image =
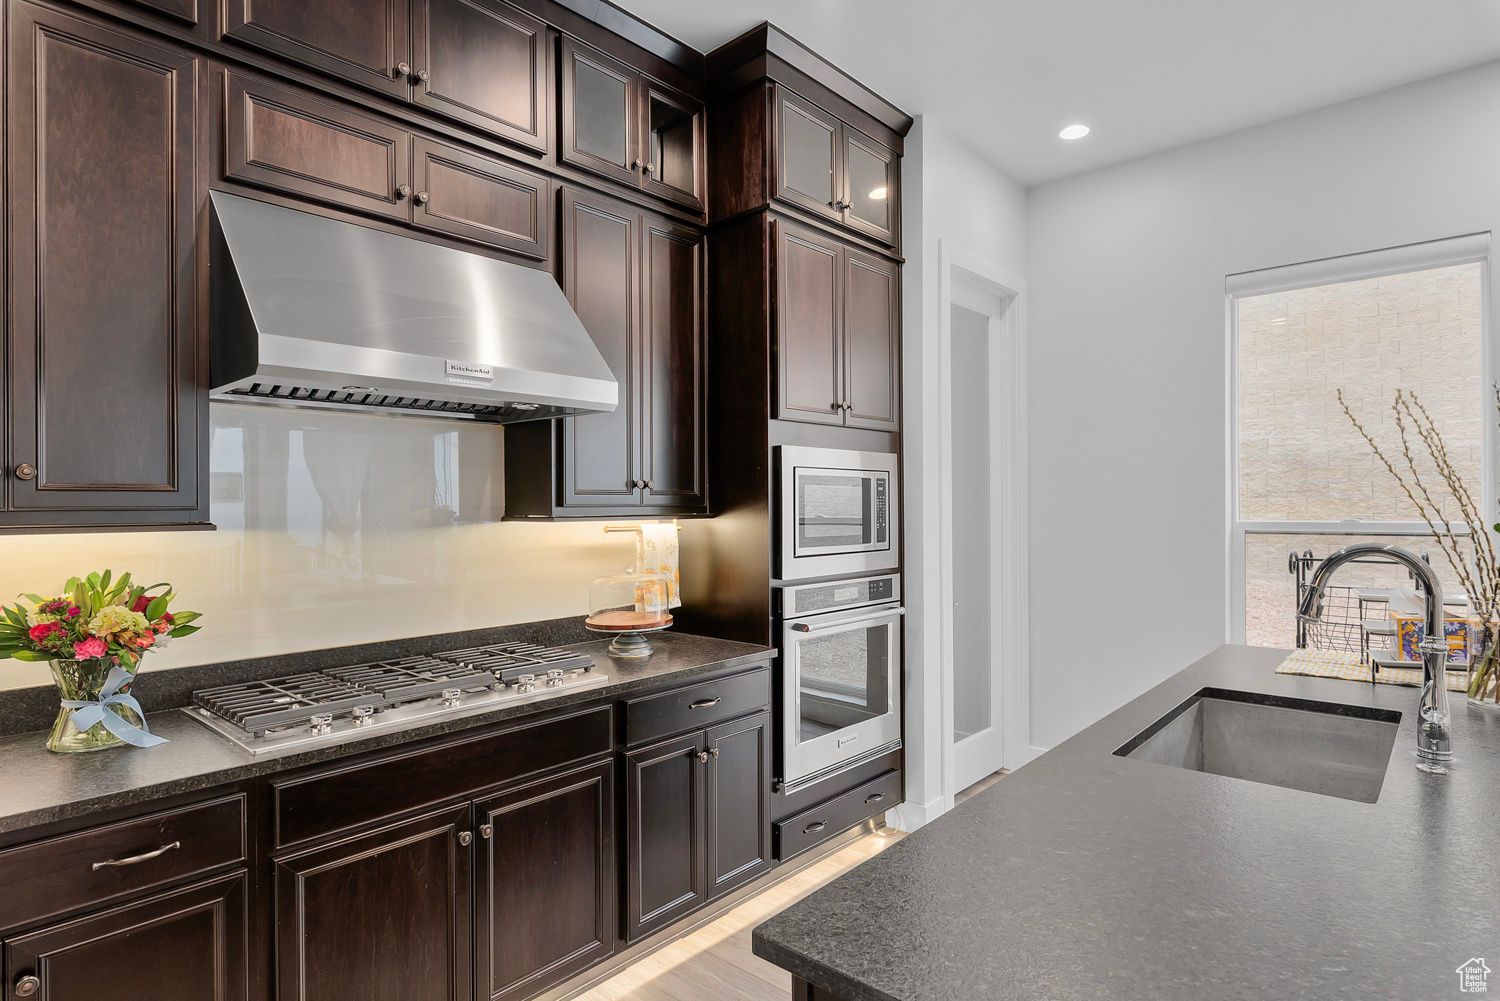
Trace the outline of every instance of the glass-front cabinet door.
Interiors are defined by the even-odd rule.
[[[775,196],[834,219],[841,218],[842,185],[840,165],[841,153],[840,124],[838,120],[814,105],[778,87],[776,91],[777,124]]]
[[[562,47],[563,75],[562,161],[602,175],[636,185],[641,161],[638,153],[635,72],[625,65],[569,39],[564,39]]]
[[[645,162],[642,168],[643,187],[650,192],[696,209],[703,208],[701,172],[704,146],[704,117],[702,107],[643,80],[642,85],[642,134],[646,139]]]
[[[899,214],[895,153],[852,128],[844,126],[843,156],[847,177],[847,191],[844,197],[844,221],[851,227],[885,242],[894,244],[895,227]]]

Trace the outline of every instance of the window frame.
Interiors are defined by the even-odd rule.
[[[1431,537],[1427,525],[1420,521],[1285,521],[1247,520],[1240,519],[1239,444],[1239,359],[1238,300],[1274,293],[1476,263],[1481,264],[1481,357],[1484,412],[1488,412],[1494,386],[1500,382],[1500,355],[1492,341],[1490,266],[1490,232],[1485,232],[1229,275],[1225,278],[1225,325],[1228,347],[1226,361],[1226,565],[1229,570],[1226,617],[1228,643],[1246,643],[1246,541],[1251,534]],[[1497,510],[1496,482],[1500,475],[1500,425],[1492,418],[1482,423],[1481,509],[1489,521]],[[1456,521],[1452,529],[1466,536],[1473,527]]]

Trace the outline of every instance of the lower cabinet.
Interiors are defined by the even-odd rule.
[[[470,806],[466,802],[275,861],[277,998],[330,1001],[465,1001],[470,997],[471,943],[470,915],[471,855]]]
[[[5,998],[37,998],[49,1001],[87,1001],[106,996],[115,1001],[245,1001],[247,994],[247,963],[245,873],[234,873],[4,940],[4,964],[9,976]]]
[[[476,879],[475,932],[478,985],[475,998],[510,999],[531,996],[578,973],[613,953],[615,938],[614,762],[608,759],[537,782],[525,784],[476,803],[480,837]]]
[[[626,940],[636,941],[697,909],[709,900],[769,870],[772,865],[769,804],[771,758],[770,712],[761,713],[630,751],[626,754],[627,842]]]

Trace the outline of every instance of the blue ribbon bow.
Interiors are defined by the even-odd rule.
[[[110,733],[133,746],[148,747],[168,742],[166,738],[151,734],[146,727],[142,708],[132,696],[119,690],[131,682],[133,676],[117,665],[111,668],[97,701],[61,700],[61,706],[77,710],[72,717],[73,725],[82,733],[102,722]],[[124,706],[134,711],[142,720],[142,725],[138,727],[125,720],[113,707]]]

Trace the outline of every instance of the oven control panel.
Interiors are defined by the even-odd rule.
[[[780,612],[784,618],[852,608],[900,600],[900,574],[889,574],[863,578],[815,584],[800,585],[780,588]]]

